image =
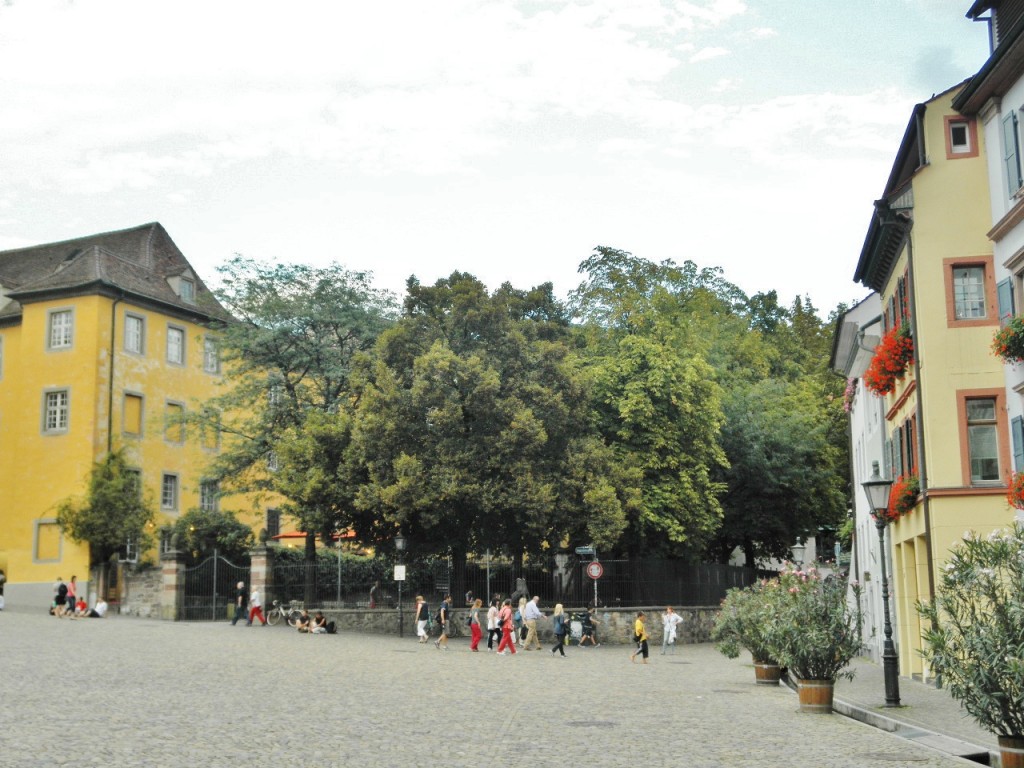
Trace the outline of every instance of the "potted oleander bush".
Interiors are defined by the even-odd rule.
[[[757,684],[768,685],[777,685],[781,677],[781,668],[771,655],[765,643],[765,626],[773,620],[774,611],[769,602],[778,594],[768,580],[762,580],[749,587],[742,589],[730,589],[722,603],[711,636],[719,651],[729,658],[737,658],[741,649],[747,650],[752,656]]]
[[[1003,768],[1024,768],[1024,524],[1016,522],[1013,527],[982,537],[970,531],[950,550],[948,563],[942,568],[934,602],[917,604],[917,610],[926,623],[921,654],[943,681],[950,693],[979,724],[997,736],[1001,751]]]
[[[802,712],[831,713],[835,680],[842,678],[852,679],[853,671],[847,669],[849,662],[861,652],[859,618],[847,599],[847,580],[835,575],[823,576],[815,565],[804,568],[786,564],[778,577],[771,585],[774,595],[770,603],[774,612],[773,620],[765,624],[764,642],[767,650],[796,680]]]

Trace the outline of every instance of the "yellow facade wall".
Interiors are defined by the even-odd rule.
[[[983,532],[1007,525],[1015,518],[1004,497],[1006,480],[1012,470],[1005,419],[1005,401],[1000,398],[1000,483],[972,484],[969,473],[965,476],[968,451],[962,406],[965,393],[986,394],[1001,398],[1004,387],[1003,365],[989,350],[998,322],[991,244],[986,235],[991,220],[984,145],[976,157],[948,158],[945,150],[946,116],[953,115],[950,92],[929,103],[923,121],[928,163],[913,176],[913,228],[883,294],[883,307],[895,289],[896,281],[912,262],[915,345],[919,379],[911,372],[887,398],[887,433],[914,416],[921,421],[927,489],[914,510],[887,528],[893,547],[893,581],[901,674],[929,676],[918,653],[921,627],[915,609],[917,601],[928,601],[948,551],[968,528]],[[950,323],[950,266],[960,261],[985,263],[988,297],[986,321],[967,324]]]
[[[168,404],[191,409],[214,394],[222,377],[203,371],[204,329],[195,319],[184,318],[147,306],[96,294],[25,304],[20,324],[0,328],[3,358],[0,376],[0,482],[4,506],[0,528],[0,563],[11,584],[49,586],[56,577],[87,579],[89,562],[88,549],[61,536],[54,552],[51,522],[62,499],[83,496],[91,467],[110,447],[124,447],[130,464],[140,469],[144,490],[158,511],[158,524],[199,506],[199,483],[216,451],[203,447],[199,435],[188,429],[180,442],[164,428]],[[68,429],[60,434],[43,434],[44,393],[64,389],[69,393]],[[48,319],[51,311],[69,309],[73,312],[73,343],[67,349],[48,349]],[[241,519],[255,528],[262,524],[263,514],[248,497],[223,498],[220,507],[242,512]],[[142,354],[125,351],[125,323],[127,314],[142,319],[145,331]],[[125,432],[125,394],[142,397],[142,433]],[[179,477],[179,496],[176,510],[160,509],[161,483],[165,473]],[[166,359],[169,327],[184,331],[184,364],[178,366]]]

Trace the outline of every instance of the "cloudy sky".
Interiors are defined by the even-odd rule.
[[[970,0],[646,0],[295,0],[0,0],[0,250],[160,221],[206,280],[234,252],[267,260],[342,264],[374,273],[377,286],[401,292],[410,274],[428,284],[456,269],[473,273],[494,289],[505,280],[522,289],[550,280],[562,297],[578,283],[577,265],[599,244],[647,257],[718,266],[748,293],[776,288],[785,300],[807,294],[822,312],[867,294],[851,280],[875,198],[880,195],[912,106],[974,74],[987,57],[987,28],[964,18]]]

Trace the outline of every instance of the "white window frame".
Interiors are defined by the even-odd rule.
[[[953,266],[952,282],[953,288],[954,320],[974,320],[987,318],[986,271],[984,265],[976,265]],[[971,279],[976,273],[978,280]],[[965,280],[966,275],[969,279]]]
[[[215,480],[203,480],[200,484],[200,508],[204,511],[211,512],[215,512],[219,510],[219,498],[220,492],[219,481]]]
[[[50,309],[47,314],[47,350],[60,350],[72,348],[74,339],[74,312],[73,308]]]
[[[949,131],[950,152],[953,154],[968,154],[974,151],[971,139],[971,126],[969,120],[951,120],[948,127]],[[962,143],[958,143],[955,138],[958,130],[963,130],[964,140]]]
[[[186,358],[186,333],[184,327],[173,325],[168,325],[166,339],[166,358],[167,362],[175,365],[184,365]],[[177,347],[177,356],[172,355],[173,346],[171,339],[175,337],[180,338],[180,343]]]
[[[179,474],[164,472],[161,477],[160,501],[162,510],[171,511],[178,511],[180,492]]]
[[[968,439],[968,457],[972,484],[999,483],[1001,476],[997,411],[999,404],[995,397],[968,398],[965,402]],[[993,456],[984,455],[976,457],[980,461],[995,460],[995,474],[991,477],[982,477],[980,473],[975,472],[976,449],[975,436],[982,434],[981,429],[987,436],[993,450]],[[983,402],[991,403],[992,414],[991,418],[971,418],[971,405]]]
[[[204,341],[203,368],[205,372],[213,374],[219,374],[220,370],[219,351],[216,339],[206,336]]]
[[[42,433],[50,435],[65,434],[69,431],[70,419],[70,388],[53,388],[44,390],[42,404]],[[51,414],[54,418],[51,426]]]
[[[193,280],[184,277],[179,279],[179,297],[187,303],[191,304],[195,303],[195,284]]]
[[[124,350],[129,353],[141,355],[145,355],[145,317],[136,313],[126,312],[124,318]],[[137,323],[137,328],[133,330],[132,329]]]

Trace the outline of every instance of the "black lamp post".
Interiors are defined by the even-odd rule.
[[[399,621],[399,636],[404,638],[404,619],[402,599],[402,587],[404,579],[404,567],[401,574],[402,578],[398,580],[398,599]],[[402,566],[403,555],[407,545],[407,540],[403,535],[399,534],[395,539],[395,546],[398,558],[398,565]]]
[[[892,630],[889,607],[889,589],[886,568],[884,540],[885,530],[888,524],[887,511],[892,480],[885,479],[880,476],[878,462],[873,462],[873,472],[871,477],[862,484],[872,510],[879,536],[884,622],[884,640],[882,657],[885,685],[885,707],[900,707],[898,659],[892,639]]]

